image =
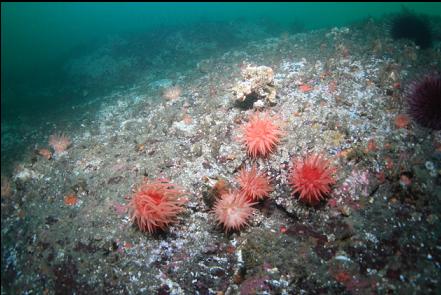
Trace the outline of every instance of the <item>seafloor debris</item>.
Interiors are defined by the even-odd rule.
[[[369,20],[347,28],[324,29],[301,34],[283,35],[283,47],[280,38],[268,35],[227,49],[218,47],[214,56],[195,55],[226,42],[195,41],[183,31],[158,35],[157,42],[166,35],[169,48],[145,55],[145,46],[130,55],[149,64],[138,80],[130,80],[130,85],[103,95],[89,88],[88,103],[63,113],[63,124],[57,122],[55,130],[63,130],[76,141],[64,156],[52,162],[35,154],[35,146],[46,144],[49,130],[47,124],[22,126],[29,129],[22,138],[10,136],[18,125],[2,124],[2,146],[12,147],[28,142],[29,153],[24,152],[12,172],[4,173],[2,164],[2,292],[23,294],[64,292],[116,294],[296,294],[432,294],[438,290],[441,258],[439,244],[441,189],[441,132],[420,126],[406,116],[406,82],[433,68],[440,68],[439,46],[422,51],[412,44],[393,41],[384,30],[384,21]],[[131,188],[142,176],[151,179],[173,179],[189,192],[185,207],[180,203],[168,210],[170,219],[160,218],[156,224],[168,228],[150,234],[140,231],[130,218]],[[260,101],[259,107],[272,106],[271,111],[283,120],[283,137],[275,127],[277,137],[254,146],[252,150],[272,152],[269,157],[253,157],[236,138],[244,137],[239,125],[245,126],[251,110],[231,106],[231,90],[235,83],[237,64],[267,64],[273,68],[246,66],[253,70],[237,84],[244,88],[234,96],[237,103]],[[298,199],[290,185],[290,162],[304,155],[324,153],[336,171],[323,187],[327,197],[311,207]],[[252,205],[241,198],[223,197],[244,187],[236,178],[245,167],[256,167],[272,186],[249,177],[245,184],[264,193],[254,194],[259,203]],[[262,35],[261,27],[239,25],[225,28],[234,31],[239,40]],[[179,84],[185,91],[176,99],[163,99],[159,90]],[[167,200],[156,193],[151,200],[154,205]],[[115,59],[119,56],[107,43],[106,51]],[[204,35],[206,26],[197,35],[206,40],[217,34]],[[210,64],[197,68],[199,61],[208,59]],[[219,209],[221,218],[212,213],[215,206]],[[411,47],[413,59],[404,58]],[[314,178],[320,174],[316,171],[305,174]],[[277,105],[271,102],[275,97],[275,86],[277,90]],[[251,80],[255,82],[256,92],[251,91]],[[112,70],[111,75],[127,74]],[[155,213],[144,206],[144,213]],[[241,228],[222,232],[222,228]],[[129,70],[137,64],[127,63]]]
[[[265,66],[254,66],[248,65],[241,70],[242,80],[237,83],[233,88],[233,93],[235,101],[243,102],[248,99],[254,102],[262,100],[266,103],[275,104],[276,102],[276,89],[274,83],[274,74],[273,70],[269,67]],[[262,104],[262,102],[257,102],[258,106]]]

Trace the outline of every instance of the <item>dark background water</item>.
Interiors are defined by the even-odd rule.
[[[246,41],[273,36],[279,37],[285,32],[292,33],[305,32],[309,30],[344,25],[369,17],[379,17],[389,13],[401,12],[403,3],[1,3],[1,84],[2,160],[6,149],[4,142],[14,143],[12,138],[22,136],[19,126],[31,125],[39,121],[51,121],[50,116],[61,108],[67,108],[104,94],[117,86],[136,82],[137,74],[153,67],[147,57],[153,58],[171,47],[167,40],[168,35],[183,33],[186,40],[194,40],[207,42],[216,41],[219,45],[215,48],[219,54]],[[116,36],[120,36],[131,44],[122,42],[119,48],[113,47],[112,55],[144,57],[136,66],[114,80],[90,81],[84,78],[75,80],[66,70],[69,62],[76,58],[87,55]],[[418,13],[441,15],[441,3],[414,3],[403,4]],[[246,36],[242,41],[235,36],[233,31],[242,24],[252,24],[262,27],[263,34]],[[187,66],[188,56],[180,55],[176,52],[170,50],[170,67]],[[199,56],[195,55],[194,59],[207,58],[216,52],[207,50]]]
[[[288,29],[292,24],[300,24],[305,30],[342,25],[370,16],[379,16],[386,13],[401,11],[402,3],[242,3],[79,3],[2,3],[2,46],[2,99],[2,118],[7,115],[14,117],[21,112],[33,112],[42,109],[47,111],[51,104],[56,105],[63,102],[63,97],[58,96],[58,91],[54,91],[53,86],[62,88],[63,76],[63,62],[72,55],[86,49],[87,45],[108,35],[140,32],[157,28],[159,26],[171,26],[179,24],[188,24],[212,21],[225,22],[238,19],[257,22],[267,21]],[[406,3],[405,6],[418,12],[441,15],[440,3]]]

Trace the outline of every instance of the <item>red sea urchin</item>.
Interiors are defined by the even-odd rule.
[[[244,195],[237,191],[233,191],[223,195],[221,197],[215,204],[213,209],[216,219],[219,224],[223,224],[225,231],[227,232],[231,230],[237,230],[244,226],[248,224],[247,221],[255,209],[251,207],[256,203],[250,203]]]
[[[236,178],[241,188],[240,192],[247,197],[249,201],[257,201],[266,198],[272,189],[268,179],[265,176],[258,172],[256,165],[253,165],[250,170],[241,169],[238,176]]]
[[[409,113],[414,120],[422,126],[436,130],[441,130],[441,74],[434,74],[425,77],[424,79],[414,84],[408,96]]]
[[[253,157],[261,156],[265,157],[273,151],[275,147],[280,141],[280,139],[283,133],[279,124],[277,123],[278,119],[276,116],[271,116],[267,113],[256,113],[251,116],[249,122],[242,127],[242,131],[243,137],[242,141],[246,144],[248,153],[250,155]]]
[[[177,214],[184,210],[182,206],[186,201],[186,198],[181,198],[184,194],[181,189],[167,181],[151,180],[145,180],[137,189],[132,198],[129,205],[130,215],[133,222],[136,223],[141,231],[146,231],[152,233],[159,229],[164,229],[171,223],[175,221]]]
[[[305,158],[295,159],[289,175],[289,182],[293,190],[293,193],[298,193],[300,200],[311,205],[317,204],[322,199],[331,191],[330,185],[336,182],[333,177],[336,168],[331,167],[329,160],[324,159],[321,155],[314,154],[308,156]]]

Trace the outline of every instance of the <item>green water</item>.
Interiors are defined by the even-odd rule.
[[[79,114],[72,110],[82,107],[91,121],[102,98],[119,90],[163,79],[176,79],[177,73],[187,73],[190,77],[200,74],[196,66],[201,60],[217,58],[230,51],[240,51],[249,42],[274,37],[278,38],[286,34],[307,33],[312,30],[340,26],[350,26],[371,17],[383,23],[386,31],[389,18],[403,11],[404,7],[417,13],[441,17],[441,3],[417,3],[400,3],[1,3],[1,83],[1,130],[2,170],[10,162],[22,159],[23,155],[32,155],[33,147],[45,144],[48,134],[62,131],[69,125],[76,126]],[[76,61],[80,61],[76,71],[71,70]],[[88,107],[90,102],[97,102],[94,109]],[[132,57],[135,62],[123,67]],[[441,32],[437,32],[435,38],[438,43]],[[148,97],[154,99],[154,94]]]
[[[77,46],[86,44],[107,35],[142,31],[162,25],[189,24],[197,22],[212,21],[226,22],[237,19],[252,21],[271,21],[282,27],[295,22],[301,23],[305,30],[344,25],[370,16],[377,17],[387,13],[401,11],[402,3],[236,3],[81,3],[2,3],[1,47],[2,51],[2,117],[6,114],[13,115],[42,107],[47,110],[51,103],[55,106],[61,98],[55,96],[38,99],[37,94],[29,95],[33,88],[40,90],[58,81],[63,61]],[[441,5],[437,3],[405,3],[406,7],[420,13],[424,13],[441,15]],[[23,93],[23,88],[28,90]]]

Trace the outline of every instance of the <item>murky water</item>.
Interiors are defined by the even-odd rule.
[[[173,4],[163,3],[109,4],[85,3],[2,3],[2,113],[1,118],[2,294],[318,294],[434,294],[440,289],[441,139],[440,130],[441,4],[435,3],[355,3]]]

